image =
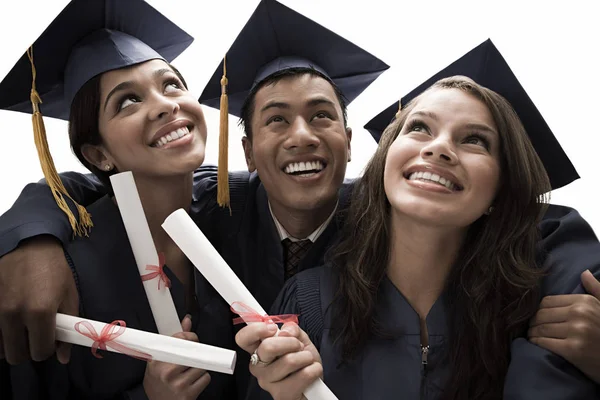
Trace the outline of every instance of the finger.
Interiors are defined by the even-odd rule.
[[[581,275],[582,284],[587,292],[588,293],[593,296],[600,301],[600,283],[589,270],[585,270]]]
[[[79,297],[74,280],[69,283],[69,288],[67,292],[67,295],[58,308],[58,312],[69,315],[75,316],[79,316]],[[58,361],[62,364],[67,364],[70,359],[72,344],[63,342],[56,342],[56,354]],[[52,325],[50,328],[54,334],[55,331],[55,323],[56,317],[54,314]]]
[[[280,382],[273,384],[267,384],[266,386],[273,388],[270,391],[274,398],[281,398],[285,396],[285,398],[304,398],[302,395],[315,380],[322,376],[323,372],[322,365],[314,361],[312,364],[296,372]]]
[[[294,337],[299,338],[300,335],[302,331],[296,323],[293,322],[289,322],[284,324],[281,328],[279,335],[280,336]]]
[[[256,350],[260,360],[264,362],[269,363],[276,359],[289,353],[293,353],[301,351],[304,349],[304,345],[296,338],[292,337],[285,337],[279,336],[277,337],[273,337],[267,338],[260,344]]]
[[[178,379],[181,383],[181,384],[186,386],[190,386],[198,380],[204,375],[207,374],[207,370],[196,368],[190,368],[183,372]]]
[[[273,324],[259,323],[253,323],[243,328],[236,334],[235,339],[236,343],[244,350],[249,353],[253,353],[264,339],[271,337],[278,332],[277,325]]]
[[[182,321],[182,324],[181,324],[183,332],[190,332],[192,329],[192,318],[190,314],[187,314]]]
[[[0,360],[6,359],[5,358],[4,347],[3,342],[1,329],[0,331]]]
[[[192,394],[192,396],[197,397],[198,395],[204,391],[209,384],[211,380],[211,376],[209,373],[205,373],[193,383],[190,386],[190,390],[189,390]]]
[[[567,339],[569,332],[569,323],[550,323],[546,324],[538,325],[529,329],[528,334],[529,337],[539,337],[559,339]]]
[[[583,294],[569,294],[567,295],[557,295],[547,296],[543,298],[540,304],[540,308],[546,308],[567,307],[577,302],[582,301],[581,298],[587,296]]]
[[[30,359],[29,348],[27,342],[27,335],[25,327],[20,319],[15,317],[4,317],[1,323],[0,329],[2,330],[5,355],[6,360],[9,364],[14,365],[20,364]]]
[[[530,341],[534,344],[561,356],[563,358],[568,349],[568,345],[566,340],[562,339],[551,338],[543,337],[530,338]]]
[[[266,366],[262,365],[250,366],[250,373],[264,381],[273,383],[278,382],[284,379],[288,376],[310,365],[315,361],[313,355],[308,351],[298,351],[300,352],[288,353]]]
[[[179,332],[173,335],[173,337],[174,337],[190,341],[198,342],[199,341],[197,336],[195,332]]]
[[[531,319],[530,323],[530,327],[550,323],[556,323],[565,322],[569,320],[570,311],[570,307],[557,307],[555,308],[545,308],[538,310],[535,316]]]
[[[41,361],[45,360],[54,354],[55,350],[55,339],[56,313],[36,313],[36,315],[29,314],[25,318],[27,328],[29,347],[32,361]]]

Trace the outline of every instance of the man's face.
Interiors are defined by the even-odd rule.
[[[251,120],[252,140],[244,138],[243,142],[249,172],[257,171],[266,190],[272,206],[282,210],[297,211],[316,211],[337,201],[338,191],[343,182],[347,163],[350,158],[351,129],[345,127],[341,106],[331,84],[323,78],[309,74],[304,74],[284,78],[272,84],[265,85],[255,95],[253,115]]]

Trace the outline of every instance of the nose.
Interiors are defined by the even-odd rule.
[[[155,120],[162,119],[169,116],[176,115],[180,109],[179,103],[172,98],[170,98],[161,94],[156,94],[152,100],[152,105],[150,113],[150,119]]]
[[[297,117],[290,126],[288,132],[288,137],[285,143],[285,148],[287,149],[307,147],[316,147],[320,144],[320,140],[315,134],[309,123],[302,117]]]
[[[459,160],[455,152],[453,143],[452,138],[440,135],[431,141],[425,146],[421,150],[421,158],[433,161],[440,161],[446,163],[454,164]]]

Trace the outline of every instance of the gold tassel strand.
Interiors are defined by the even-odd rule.
[[[217,201],[220,207],[228,207],[231,215],[228,173],[228,103],[227,88],[228,82],[226,70],[226,57],[224,57],[223,64],[223,75],[220,82],[222,91],[220,101],[220,119],[219,142],[218,172],[217,179]]]
[[[48,144],[45,127],[39,105],[42,101],[36,89],[36,71],[33,60],[33,50],[31,46],[27,52],[32,68],[32,88],[30,98],[33,110],[32,121],[34,133],[34,140],[43,173],[58,206],[64,212],[68,218],[74,235],[79,236],[88,236],[88,232],[93,225],[90,215],[85,208],[74,201],[67,192],[55,168]],[[79,223],[68,206],[65,196],[72,200],[76,206],[80,219]]]

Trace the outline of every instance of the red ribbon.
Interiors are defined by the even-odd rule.
[[[122,344],[114,340],[124,333],[126,325],[124,320],[116,320],[111,323],[104,326],[99,336],[92,324],[87,321],[81,321],[76,323],[74,327],[77,332],[93,340],[94,342],[91,347],[92,354],[97,358],[104,358],[96,352],[98,349],[105,350],[109,347],[119,352],[144,361],[148,361],[152,360],[152,355],[133,349],[129,348]],[[80,325],[86,328],[87,332],[83,331],[80,327]]]
[[[284,324],[288,322],[294,322],[298,324],[298,314],[287,314],[268,316],[270,315],[261,315],[250,307],[241,302],[233,302],[230,308],[232,312],[240,316],[233,319],[233,324],[235,325],[243,323],[254,322],[276,323],[280,323]],[[233,306],[239,306],[236,308]]]
[[[141,275],[142,281],[145,281],[154,279],[159,276],[158,286],[158,290],[161,290],[161,282],[163,282],[167,288],[171,288],[171,282],[170,280],[164,271],[165,259],[164,253],[160,252],[162,253],[158,253],[159,261],[159,266],[153,265],[147,265],[145,270],[154,271],[147,274]]]

